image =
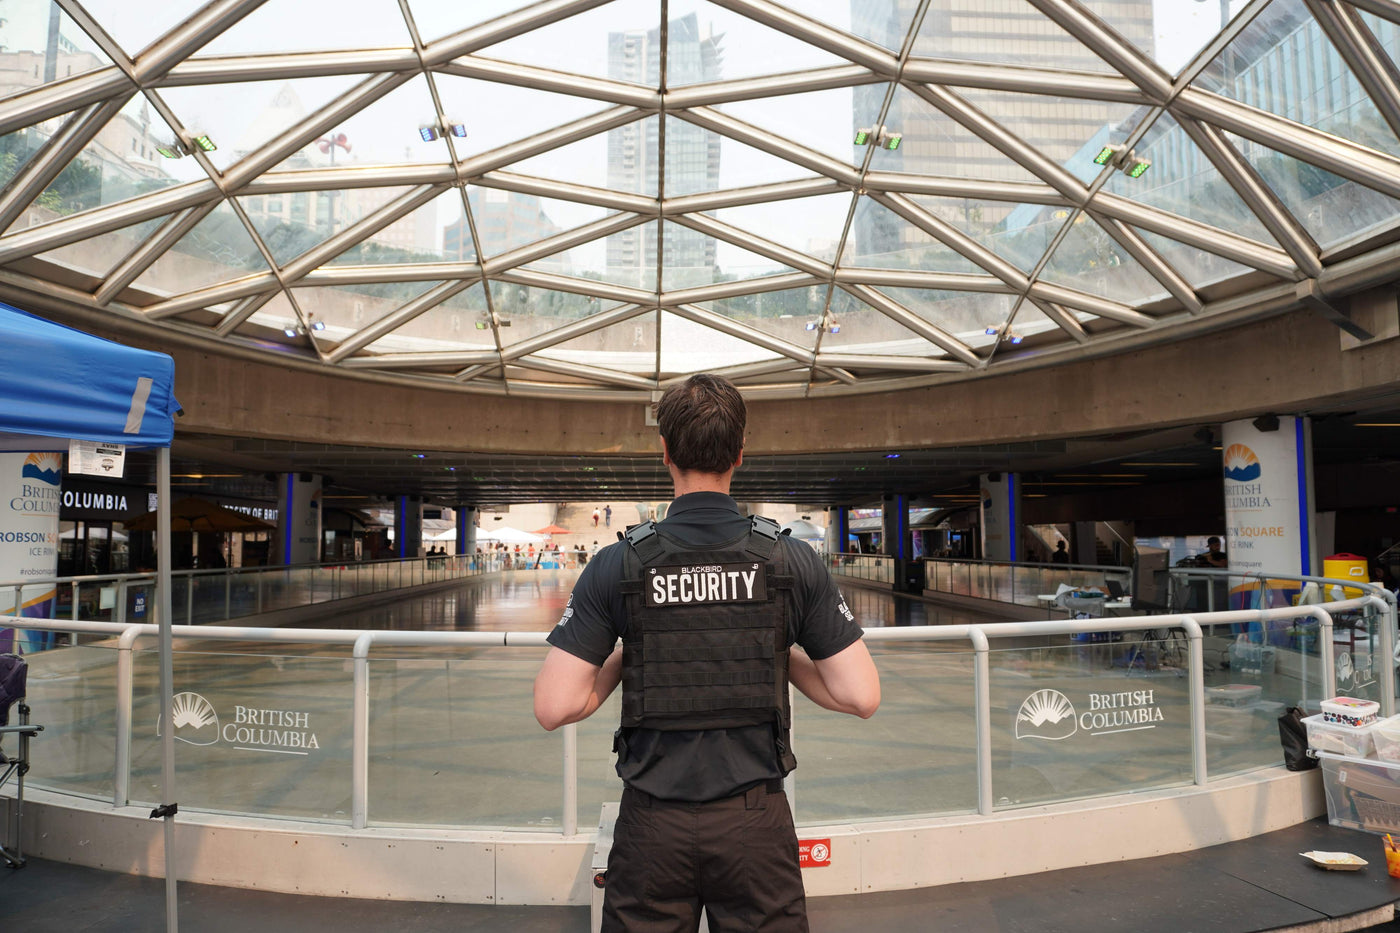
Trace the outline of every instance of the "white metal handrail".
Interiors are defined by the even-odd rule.
[[[1204,673],[1201,626],[1310,617],[1320,624],[1320,645],[1330,645],[1334,613],[1370,608],[1385,613],[1386,628],[1395,625],[1394,605],[1377,596],[1367,596],[1324,605],[1224,612],[972,625],[871,628],[864,632],[868,642],[968,642],[973,649],[978,813],[993,814],[990,678],[990,647],[995,640],[1018,637],[1179,628],[1187,634],[1193,780],[1199,785],[1208,781],[1204,716]],[[353,718],[351,762],[352,829],[365,828],[369,819],[369,655],[376,646],[459,647],[491,646],[544,648],[546,635],[540,632],[442,632],[299,629],[173,625],[174,638],[223,641],[341,645],[353,649]],[[133,650],[138,638],[156,636],[158,626],[84,621],[50,621],[0,615],[0,628],[73,631],[117,637],[116,744],[113,805],[128,804],[133,693]],[[562,830],[568,836],[578,832],[577,726],[563,727]],[[1331,664],[1323,663],[1320,671],[1323,696],[1331,696],[1336,686]],[[1381,704],[1394,709],[1394,677],[1386,677]]]

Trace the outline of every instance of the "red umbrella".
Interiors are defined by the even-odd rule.
[[[568,529],[555,524],[551,524],[543,528],[537,530],[533,533],[544,535],[565,534],[570,533]]]

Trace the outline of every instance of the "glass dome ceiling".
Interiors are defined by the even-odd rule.
[[[1395,277],[1388,251],[1400,220],[1400,5],[1393,0],[790,0],[543,0],[356,0],[349,4],[284,0],[6,0],[0,41],[0,295],[41,290],[72,305],[287,359],[486,392],[634,398],[695,371],[720,371],[756,392],[781,396],[889,390],[1150,342],[1286,311],[1321,314],[1364,335],[1330,299]]]

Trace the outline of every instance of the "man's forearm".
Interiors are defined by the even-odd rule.
[[[592,689],[582,710],[574,722],[587,718],[603,704],[620,682],[623,650],[619,645],[599,669]]]
[[[789,680],[798,690],[819,706],[832,711],[856,715],[858,711],[850,706],[842,703],[833,697],[811,658],[799,648],[794,647],[790,650],[788,665]]]

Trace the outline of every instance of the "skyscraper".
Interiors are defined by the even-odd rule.
[[[718,183],[720,163],[720,136],[678,119],[670,119],[665,128],[665,195],[669,197],[716,189]],[[658,118],[648,118],[608,132],[608,187],[615,190],[655,195],[657,191],[661,125]],[[668,85],[687,84],[717,80],[722,72],[721,36],[702,35],[696,14],[692,13],[669,22]],[[606,244],[606,264],[612,279],[651,288],[657,266],[657,223],[648,223],[611,236]],[[660,75],[660,28],[608,34],[609,78],[639,84],[656,86]],[[702,234],[671,224],[662,243],[668,275],[667,288],[713,281],[716,253],[715,242]]]

